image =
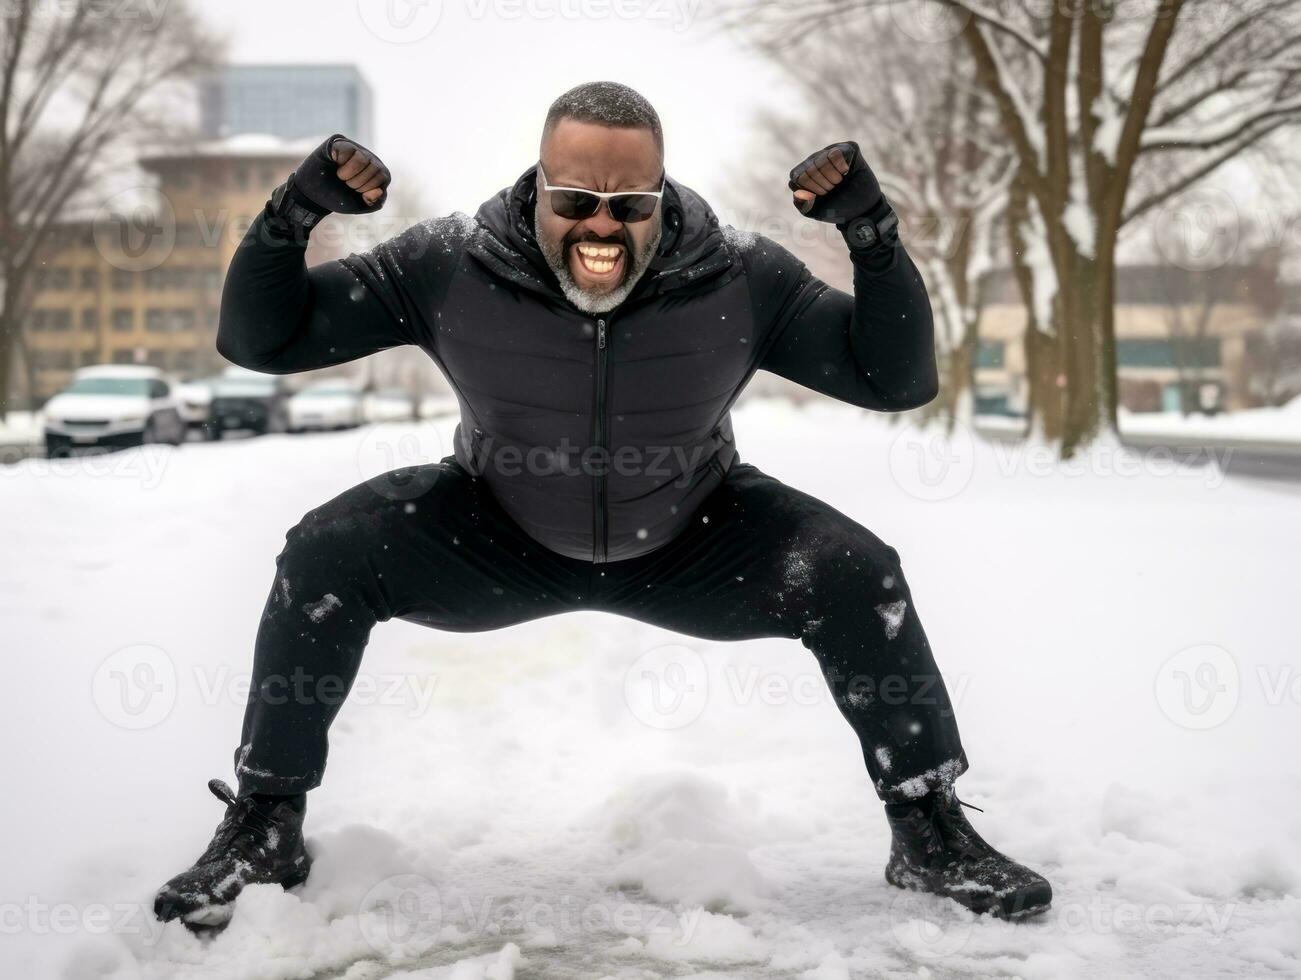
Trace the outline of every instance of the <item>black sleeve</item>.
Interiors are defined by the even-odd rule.
[[[271,374],[294,373],[339,364],[403,344],[419,344],[433,350],[431,320],[460,255],[459,242],[465,226],[458,216],[422,222],[367,251],[307,268],[305,260],[306,246],[283,230],[283,224],[265,209],[255,219],[231,260],[223,289],[217,343],[218,353],[239,366]]]
[[[765,338],[760,367],[826,395],[868,409],[894,412],[920,407],[933,399],[938,391],[933,318],[927,291],[919,273],[902,245],[884,245],[866,256],[850,252],[854,270],[853,297],[815,277],[793,253],[764,236],[756,236],[755,244],[746,251],[752,301]]]

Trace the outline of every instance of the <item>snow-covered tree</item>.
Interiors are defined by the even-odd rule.
[[[9,407],[9,389],[15,352],[20,349],[22,327],[30,302],[33,275],[60,216],[91,188],[119,149],[148,134],[175,133],[175,116],[163,105],[168,86],[201,71],[220,55],[215,41],[205,33],[182,3],[170,3],[156,20],[149,7],[75,0],[55,4],[34,0],[9,0],[0,14],[0,415]]]
[[[1107,428],[1115,429],[1118,392],[1114,316],[1116,247],[1124,226],[1168,202],[1231,160],[1301,120],[1301,0],[1049,0],[1013,3],[996,0],[828,0],[767,2],[750,5],[752,28],[776,37],[818,33],[828,37],[884,8],[919,44],[960,42],[970,57],[973,79],[997,105],[998,133],[1018,160],[1009,212],[1017,271],[1030,315],[1026,339],[1031,408],[1038,431],[1069,455]],[[868,48],[850,85],[880,93],[890,82],[873,68],[880,48]]]
[[[1015,169],[1015,156],[995,132],[997,121],[992,100],[971,81],[972,67],[960,46],[915,45],[882,10],[832,33],[769,37],[764,31],[750,32],[748,19],[739,17],[735,26],[793,81],[802,98],[798,113],[766,114],[759,123],[770,142],[796,161],[812,148],[836,138],[857,140],[901,218],[902,236],[929,285],[937,321],[937,338],[945,376],[940,397],[928,410],[953,418],[970,417],[980,303],[979,281],[993,262],[994,228],[1005,210],[1008,186]],[[881,84],[859,84],[871,50],[870,66]]]

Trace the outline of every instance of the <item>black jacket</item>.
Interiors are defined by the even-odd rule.
[[[786,249],[767,238],[725,228],[695,191],[667,179],[660,251],[629,297],[610,314],[584,314],[566,300],[537,245],[532,228],[534,168],[484,204],[473,219],[461,214],[425,221],[365,252],[306,269],[303,252],[268,208],[256,218],[231,262],[222,297],[218,350],[230,361],[255,370],[282,374],[333,365],[405,343],[421,346],[443,370],[461,405],[454,449],[459,463],[483,478],[509,515],[537,542],[568,557],[597,562],[626,559],[652,551],[675,535],[736,460],[729,409],[760,367],[843,401],[884,412],[918,407],[933,398],[937,389],[932,316],[924,283],[902,246],[885,245],[867,257],[854,255],[854,296],[826,285]]]

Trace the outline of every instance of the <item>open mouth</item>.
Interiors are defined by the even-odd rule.
[[[625,249],[618,245],[600,245],[588,243],[580,243],[573,246],[574,264],[589,279],[601,282],[617,281],[621,277],[625,258]]]

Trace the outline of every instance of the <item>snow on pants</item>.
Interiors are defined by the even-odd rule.
[[[775,637],[798,639],[815,655],[833,700],[858,736],[876,793],[886,802],[910,799],[953,780],[968,768],[950,703],[894,548],[832,507],[740,461],[701,506],[686,529],[663,547],[633,559],[601,564],[567,558],[537,544],[509,518],[484,484],[449,457],[436,463],[397,470],[355,487],[308,513],[288,534],[257,636],[253,677],[235,766],[242,792],[292,794],[318,786],[326,763],[329,727],[356,676],[373,625],[394,617],[448,631],[484,631],[572,610],[601,610],[712,641]]]

